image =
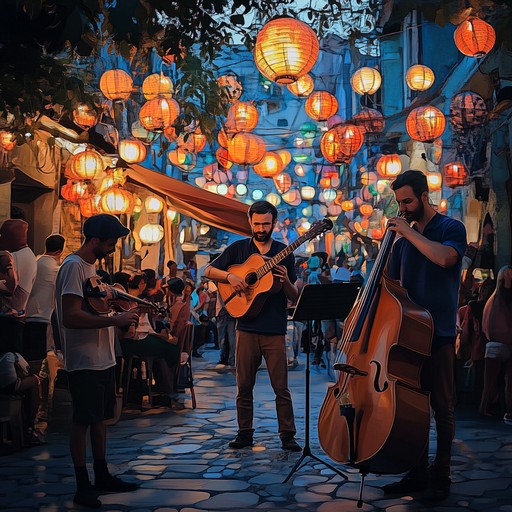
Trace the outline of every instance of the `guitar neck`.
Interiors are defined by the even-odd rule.
[[[309,239],[308,234],[308,232],[301,236],[274,256],[266,261],[264,265],[259,268],[256,273],[259,279],[265,275],[269,272],[284,259],[289,255],[302,244]]]

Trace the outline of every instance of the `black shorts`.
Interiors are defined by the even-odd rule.
[[[83,425],[89,425],[113,418],[116,399],[115,392],[115,365],[105,370],[78,370],[67,372],[70,392],[73,404],[73,422]]]

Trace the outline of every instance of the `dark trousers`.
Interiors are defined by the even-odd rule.
[[[438,348],[433,348],[431,356],[424,365],[422,373],[422,388],[430,393],[430,405],[433,411],[436,428],[437,442],[437,449],[433,466],[434,477],[443,478],[450,476],[452,442],[454,437],[455,429],[454,404],[454,375],[455,353],[454,343],[445,343]],[[428,443],[426,449],[422,456],[419,466],[424,468],[428,467]]]
[[[294,413],[290,392],[288,388],[288,377],[287,358],[284,335],[268,335],[246,332],[237,330],[236,355],[236,376],[238,391],[236,402],[239,431],[253,432],[253,389],[255,384],[257,372],[262,360],[262,355],[265,359],[271,384],[276,396],[276,407],[279,433],[295,433]]]

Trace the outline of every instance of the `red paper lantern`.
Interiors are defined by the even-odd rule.
[[[387,155],[382,155],[379,159],[376,165],[376,169],[378,174],[382,177],[388,179],[393,178],[400,174],[402,170],[402,163],[400,159],[398,154],[391,154]]]
[[[263,157],[262,160],[253,167],[255,173],[259,175],[264,178],[272,178],[276,176],[281,172],[284,167],[282,160],[277,153],[273,152],[266,152]]]
[[[317,91],[311,94],[307,99],[305,105],[305,110],[308,116],[317,121],[325,121],[332,116],[335,115],[338,109],[338,103],[336,98],[328,92],[323,90],[321,91]]]
[[[364,107],[362,107],[360,113],[353,115],[353,123],[360,128],[363,133],[379,133],[383,131],[385,126],[385,122],[382,113],[375,109]]]
[[[496,39],[494,28],[483,20],[476,17],[469,17],[458,26],[454,33],[454,37],[455,43],[460,52],[468,56],[479,58],[487,54],[494,46]]]
[[[142,125],[146,130],[153,131],[161,131],[173,124],[173,123],[180,114],[180,107],[176,100],[159,97],[148,101],[141,107],[139,114],[139,119]]]
[[[452,188],[465,185],[467,181],[468,174],[464,165],[460,162],[452,162],[444,165],[444,184],[449,187]]]
[[[251,132],[256,126],[259,118],[258,111],[252,102],[241,102],[237,102],[229,108],[225,125],[226,132]]]
[[[444,131],[446,125],[446,121],[444,115],[438,108],[431,106],[426,106],[413,109],[409,114],[406,120],[406,128],[409,135],[413,140],[424,142],[431,142],[435,139],[441,136]]]
[[[477,126],[486,122],[487,118],[488,112],[484,99],[479,95],[473,92],[468,91],[461,93],[454,96],[450,104],[450,122],[456,129],[465,130]]]
[[[364,141],[364,137],[359,128],[354,125],[346,124],[348,125],[338,125],[325,132],[320,141],[320,148],[323,156],[330,162],[335,164],[348,163],[362,146]]]

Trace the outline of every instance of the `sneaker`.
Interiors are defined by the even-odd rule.
[[[238,433],[236,438],[228,444],[230,448],[239,449],[251,446],[253,445],[253,438],[252,434],[242,433]]]
[[[400,494],[405,495],[413,492],[422,491],[428,489],[429,485],[429,479],[428,474],[426,471],[424,475],[417,475],[409,473],[403,477],[400,481],[394,483],[388,484],[382,487],[384,494]]]
[[[503,418],[503,423],[507,425],[512,426],[512,413],[506,413]]]
[[[298,444],[293,435],[289,435],[287,436],[283,436],[281,437],[282,449],[294,452],[298,452],[303,450],[299,444]]]
[[[131,492],[136,490],[139,486],[135,483],[126,482],[115,476],[108,474],[107,476],[100,479],[96,479],[94,487],[95,491],[118,492]]]
[[[75,493],[73,500],[74,503],[81,506],[98,509],[102,506],[101,501],[97,499],[97,494],[91,486],[80,490]]]

